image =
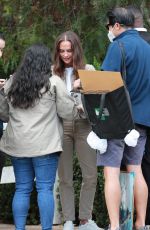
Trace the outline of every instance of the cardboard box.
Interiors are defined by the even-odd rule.
[[[104,93],[111,92],[119,88],[124,85],[120,72],[102,71],[96,71],[82,70],[78,70],[79,77],[81,81],[82,89],[82,91],[81,92],[85,94],[92,93]]]

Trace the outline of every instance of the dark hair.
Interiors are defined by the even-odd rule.
[[[134,27],[134,18],[133,14],[126,9],[126,8],[121,7],[117,7],[107,12],[107,17],[109,20],[109,25],[115,25],[113,24],[118,23],[122,25],[122,26],[129,27]]]
[[[17,107],[25,109],[29,108],[34,106],[36,101],[40,99],[44,93],[45,93],[49,90],[50,86],[49,82],[49,78],[51,75],[51,57],[49,49],[45,45],[41,44],[34,44],[26,50],[25,54],[21,63],[14,75],[12,83],[8,93],[8,97],[13,107]],[[43,89],[42,91],[41,93],[41,89]]]
[[[134,18],[134,27],[143,27],[143,14],[140,8],[135,5],[130,5],[125,8],[129,11],[129,12],[133,14]]]
[[[80,69],[84,69],[85,67],[84,59],[83,54],[83,50],[81,45],[80,40],[76,33],[75,33],[71,31],[67,31],[61,34],[60,34],[56,40],[55,44],[54,57],[54,70],[53,68],[54,73],[61,77],[63,76],[65,68],[64,62],[61,60],[59,51],[60,49],[60,43],[64,41],[69,41],[71,44],[71,46],[73,54],[73,65],[74,73],[77,79],[78,77],[77,70]]]
[[[5,42],[5,38],[3,33],[1,31],[0,34],[0,39],[4,40]]]

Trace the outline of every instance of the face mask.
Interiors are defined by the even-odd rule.
[[[107,37],[108,35],[108,37],[111,43],[112,41],[113,43],[113,40],[115,37],[112,31],[109,31]]]

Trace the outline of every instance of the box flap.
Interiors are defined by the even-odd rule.
[[[79,77],[81,81],[82,87],[82,92],[85,93],[102,93],[111,92],[123,86],[124,85],[123,82],[120,72],[102,71],[98,71],[82,70],[78,70]]]

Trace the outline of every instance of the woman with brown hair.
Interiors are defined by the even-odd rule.
[[[73,183],[73,153],[75,152],[78,158],[82,173],[83,180],[80,194],[79,213],[80,224],[79,229],[82,230],[97,230],[99,229],[95,222],[91,220],[92,216],[93,203],[95,194],[97,179],[96,156],[96,152],[89,147],[86,140],[87,136],[91,130],[90,125],[84,114],[80,119],[72,121],[63,121],[64,132],[63,145],[63,152],[59,160],[59,166],[58,171],[60,182],[60,193],[62,209],[63,214],[65,223],[63,230],[73,230],[74,228],[73,222],[75,219],[74,192]],[[81,95],[78,93],[72,93],[73,84],[74,80],[78,79],[77,69],[95,70],[92,65],[88,65],[84,63],[83,52],[81,45],[80,40],[76,33],[71,31],[67,31],[59,35],[56,41],[54,55],[54,63],[53,70],[54,74],[58,75],[66,84],[69,94],[75,98],[76,104],[81,104]]]

